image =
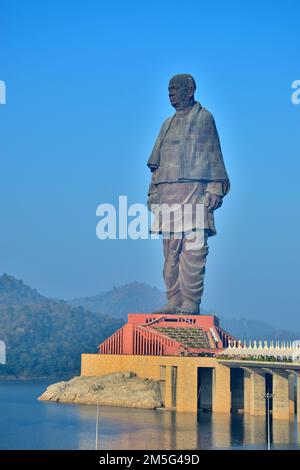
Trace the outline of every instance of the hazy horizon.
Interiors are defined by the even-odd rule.
[[[140,285],[144,285],[150,289],[154,288],[159,290],[159,293],[163,293],[165,289],[160,289],[159,287],[146,283],[141,282],[136,280],[129,283],[124,284],[120,284],[111,286],[111,288],[95,292],[90,295],[83,295],[72,297],[67,298],[65,297],[49,296],[35,288],[35,286],[30,285],[23,279],[19,279],[9,273],[4,273],[0,272],[0,276],[1,278],[4,274],[10,276],[16,280],[21,281],[30,288],[36,290],[40,294],[45,297],[55,301],[64,301],[68,303],[74,301],[81,299],[91,299],[91,298],[107,294],[115,289],[119,290],[125,287],[130,286],[136,283]],[[261,322],[267,325],[284,330],[288,331],[293,330],[292,326],[283,325],[280,321],[278,322],[272,323],[269,321],[261,319],[249,318],[242,314],[238,316],[233,316],[227,315],[222,312],[217,311],[208,305],[201,304],[201,312],[200,314],[204,315],[209,314],[213,314],[217,316],[222,320],[223,319],[233,320],[237,318],[241,320],[252,321],[250,320]],[[83,307],[87,310],[91,309],[88,307]],[[128,311],[128,313],[134,313],[134,311]],[[102,313],[106,313],[104,308]],[[109,313],[106,314],[110,315]],[[300,334],[300,327],[299,332]]]

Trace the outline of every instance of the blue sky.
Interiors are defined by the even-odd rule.
[[[162,249],[160,241],[99,241],[95,235],[97,205],[104,202],[117,203],[119,195],[128,195],[128,203],[145,202],[149,178],[146,162],[162,121],[173,112],[167,97],[168,79],[176,73],[192,73],[197,81],[197,99],[214,114],[232,187],[231,192],[216,215],[218,235],[211,240],[203,305],[224,316],[253,318],[300,330],[299,205],[299,137],[300,107],[291,103],[291,82],[300,78],[299,61],[299,2],[290,0],[284,2],[258,1],[171,1],[55,1],[50,2],[1,0],[0,57],[0,77],[7,85],[7,104],[0,106],[1,139],[0,206],[1,220],[0,243],[0,273],[7,272],[23,280],[47,295],[65,298],[95,294],[112,287],[136,280],[163,288],[162,275]]]

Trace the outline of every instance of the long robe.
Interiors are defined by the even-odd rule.
[[[205,193],[208,192],[223,197],[229,189],[229,182],[223,161],[218,135],[212,116],[197,101],[193,106],[182,111],[176,112],[172,118],[167,119],[163,126],[148,163],[153,172],[149,193],[150,204],[167,204],[171,206],[175,204],[180,205],[179,212],[171,214],[180,220],[180,211],[183,215],[184,207],[193,204],[193,227],[187,227],[192,229],[199,228],[206,229],[209,236],[216,234],[213,212],[207,210],[205,206]],[[167,223],[163,224],[158,220],[160,216],[156,215],[151,231],[162,233],[166,232]],[[218,169],[213,169],[213,163],[207,161],[212,152],[214,148],[214,165],[218,165]],[[203,174],[196,166],[204,165]],[[169,232],[177,232],[182,230],[174,230],[174,224]],[[196,212],[199,217],[196,224]],[[183,217],[182,222],[176,225],[183,225]]]
[[[230,185],[229,180],[224,163],[218,134],[213,117],[210,112],[203,108],[197,101],[185,115],[183,112],[182,128],[178,130],[180,136],[176,145],[179,158],[178,166],[173,170],[172,181],[169,180],[170,175],[166,170],[167,164],[161,165],[161,149],[170,127],[172,123],[180,114],[180,112],[175,113],[173,117],[167,119],[163,124],[147,164],[153,173],[152,178],[152,184],[158,184],[164,182],[177,182],[189,180],[196,181],[220,181],[224,186],[224,194],[228,193]]]

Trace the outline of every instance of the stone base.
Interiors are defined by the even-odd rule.
[[[60,382],[49,386],[43,394],[39,398],[39,400],[67,403],[94,404],[113,406],[149,409],[155,409],[162,406],[162,402],[159,381],[142,379],[131,372],[121,372],[99,377],[76,377],[67,382]]]

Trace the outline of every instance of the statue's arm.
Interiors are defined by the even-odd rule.
[[[151,154],[148,160],[147,165],[151,171],[152,172],[156,170],[159,166],[160,155],[159,152],[162,141],[170,125],[172,118],[167,118],[162,125],[158,136],[155,143]]]
[[[214,137],[214,141],[213,143],[219,156],[218,163],[223,166],[226,177],[220,181],[216,180],[213,180],[206,183],[205,194],[205,202],[208,210],[213,211],[217,209],[221,206],[223,201],[223,197],[229,192],[230,185],[223,160],[219,136],[215,122],[214,118],[211,113],[206,110],[204,124],[205,130],[207,134]]]

